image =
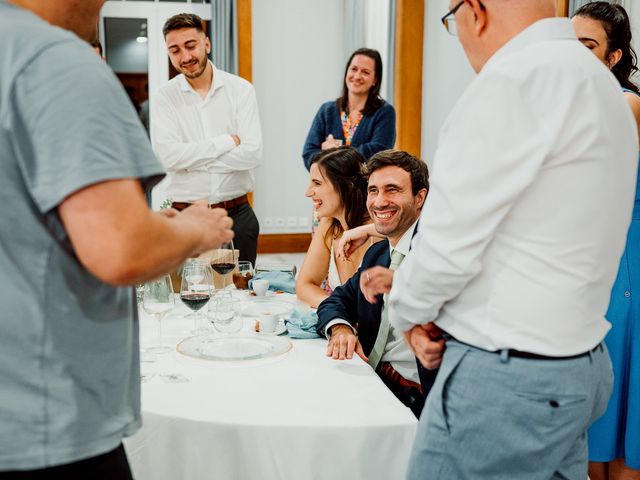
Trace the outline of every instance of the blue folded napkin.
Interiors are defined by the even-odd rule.
[[[260,279],[264,279],[269,281],[269,290],[276,291],[281,291],[293,294],[295,294],[295,280],[292,274],[288,272],[278,271],[267,271],[259,273],[249,281],[249,286],[252,290],[253,281]]]
[[[316,326],[318,319],[316,312],[311,310],[301,313],[297,310],[294,310],[291,315],[290,318],[285,320],[285,324],[287,328],[290,338],[307,339],[318,338],[319,336],[316,331]]]

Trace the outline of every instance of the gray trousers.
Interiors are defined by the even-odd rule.
[[[587,429],[592,422],[604,413],[611,391],[613,377],[608,353],[604,344],[578,358],[552,360],[509,357],[506,350],[502,354],[488,352],[451,340],[447,344],[442,364],[421,416],[411,456],[407,479],[414,480],[542,480],[556,479],[587,480]]]

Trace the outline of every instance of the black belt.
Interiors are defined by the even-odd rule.
[[[489,353],[502,355],[505,350],[507,352],[506,356],[509,357],[538,360],[568,360],[580,358],[594,352],[599,348],[602,349],[602,343],[600,343],[590,350],[579,354],[568,356],[563,356],[557,357],[544,355],[512,349],[502,349],[494,351],[488,351],[461,341],[449,334],[445,332],[444,335],[446,339],[450,339],[467,346]]]
[[[542,355],[529,352],[525,352],[513,349],[508,349],[508,356],[510,357],[530,359],[539,360],[567,360],[576,359],[587,355],[595,351],[599,348],[601,348],[601,344],[599,344],[589,351],[574,355],[570,356],[555,357]],[[499,350],[491,353],[501,354],[503,350]]]

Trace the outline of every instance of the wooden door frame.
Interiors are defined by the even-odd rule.
[[[422,94],[425,0],[398,0],[396,4],[394,86],[394,103],[396,114],[397,139],[395,148],[406,151],[420,158],[421,154],[422,134]]]
[[[557,0],[557,16],[562,17],[567,17],[569,13],[569,0]]]

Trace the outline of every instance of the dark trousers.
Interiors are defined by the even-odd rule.
[[[433,386],[438,372],[438,368],[430,370],[423,367],[418,359],[416,359],[420,381],[424,395],[425,399]]]
[[[259,224],[256,216],[250,204],[246,203],[242,205],[228,209],[228,214],[233,220],[233,230],[235,235],[233,240],[235,249],[239,250],[239,260],[250,261],[254,268],[257,254],[257,246],[259,231]]]
[[[93,457],[68,464],[45,468],[36,470],[0,472],[0,480],[133,480],[125,452],[123,446],[121,445],[116,449],[104,454]]]

